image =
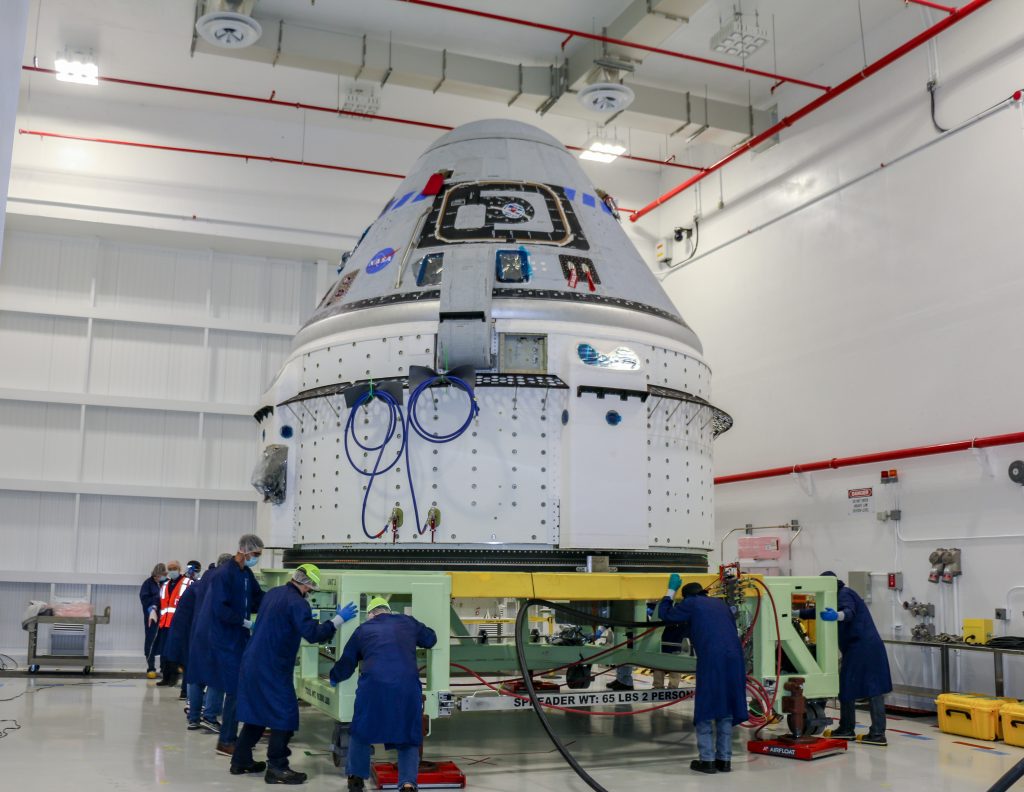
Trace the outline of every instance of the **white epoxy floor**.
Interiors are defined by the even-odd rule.
[[[214,754],[215,735],[188,732],[176,689],[155,688],[153,681],[134,679],[88,679],[70,676],[24,678],[0,676],[0,732],[9,729],[0,742],[3,788],[36,791],[74,788],[75,792],[128,791],[199,785],[234,790],[266,788],[261,777],[230,777],[227,758]],[[836,792],[892,789],[967,792],[987,789],[1002,773],[1024,757],[1024,751],[1001,743],[985,743],[941,734],[930,719],[892,719],[887,749],[852,746],[846,755],[809,762],[746,755],[741,746],[748,732],[738,729],[732,775],[701,776],[687,769],[696,752],[688,702],[667,710],[629,718],[599,718],[554,714],[551,718],[582,764],[611,792],[626,790],[690,790],[756,788],[762,790]],[[454,759],[468,775],[468,789],[489,792],[584,792],[588,789],[558,756],[531,713],[459,713],[450,720],[436,722],[426,757]],[[314,710],[302,708],[302,728],[293,741],[292,767],[310,774],[306,790],[343,790],[344,781],[325,749],[330,739],[332,721]]]

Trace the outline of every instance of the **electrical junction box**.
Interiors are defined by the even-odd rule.
[[[866,604],[870,604],[872,600],[871,591],[871,573],[866,571],[850,571],[848,575],[846,583],[858,594],[859,594]]]
[[[667,263],[671,261],[672,255],[672,247],[673,241],[669,238],[664,238],[657,241],[655,248],[655,258],[658,263]]]
[[[888,589],[896,591],[902,591],[903,587],[903,572],[889,572],[887,578],[887,583]]]

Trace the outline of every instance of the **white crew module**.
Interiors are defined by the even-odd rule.
[[[712,545],[712,442],[732,421],[710,404],[710,374],[699,344],[619,225],[615,210],[589,182],[575,159],[557,140],[527,123],[481,120],[444,135],[427,150],[364,235],[303,330],[257,412],[265,453],[253,482],[268,498],[260,510],[260,532],[272,545],[322,551],[487,551],[559,551],[704,552]]]

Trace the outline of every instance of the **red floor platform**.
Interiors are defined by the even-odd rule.
[[[748,742],[748,752],[765,755],[808,761],[842,753],[847,750],[847,740],[819,738],[808,742],[800,742],[784,740],[760,740]]]
[[[419,789],[466,788],[466,777],[455,763],[446,761],[433,762],[423,761],[419,767],[417,783]],[[372,764],[372,779],[375,783],[377,789],[397,789],[398,781],[398,773],[397,764],[388,762],[378,762]]]

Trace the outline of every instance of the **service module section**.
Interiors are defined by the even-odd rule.
[[[850,516],[869,515],[873,513],[872,503],[873,497],[873,487],[863,487],[865,488],[848,489],[848,509]]]
[[[544,704],[558,707],[581,708],[627,704],[663,704],[693,698],[694,688],[681,688],[679,689],[656,689],[629,691],[609,691],[593,692],[585,691],[569,693],[538,693],[537,698]],[[530,710],[533,706],[524,693],[514,695],[501,695],[479,694],[463,698],[459,707],[464,711],[501,710]]]

